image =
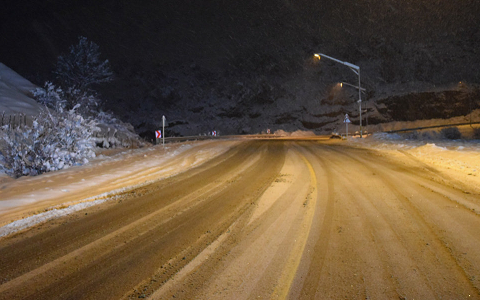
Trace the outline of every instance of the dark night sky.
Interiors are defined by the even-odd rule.
[[[463,49],[473,48],[479,44],[479,1],[417,1],[321,1],[254,0],[238,1],[112,1],[19,1],[7,0],[1,13],[0,41],[3,46],[0,51],[2,61],[23,73],[45,72],[55,61],[56,57],[74,43],[79,35],[83,35],[99,44],[105,56],[117,64],[123,63],[144,64],[171,62],[195,61],[211,68],[222,67],[246,53],[269,53],[288,56],[302,52],[306,55],[320,47],[348,60],[358,61],[367,58],[388,58],[390,48],[400,48],[406,44],[424,44],[450,43]]]

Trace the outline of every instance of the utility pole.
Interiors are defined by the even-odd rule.
[[[166,119],[164,115],[162,117],[162,130],[163,134],[162,136],[163,141],[162,143],[164,148],[165,131],[164,129],[165,127],[165,123]]]
[[[359,120],[360,130],[360,135],[361,139],[363,137],[362,135],[363,131],[362,126],[362,107],[361,102],[362,104],[361,95],[361,90],[360,73],[360,68],[358,67],[358,84],[359,90],[358,88],[359,100],[358,99],[359,107],[359,116],[360,122]],[[353,68],[352,71],[354,71]]]
[[[356,65],[346,62],[337,59],[321,53],[316,53],[313,55],[319,59],[321,59],[322,56],[328,59],[332,60],[336,62],[344,65],[348,67],[358,76],[359,101],[358,99],[359,106],[359,117],[360,133],[360,137],[362,138],[363,137],[362,132],[362,112],[361,101],[362,103],[361,97],[361,93],[362,87],[361,89],[360,72],[360,67]]]

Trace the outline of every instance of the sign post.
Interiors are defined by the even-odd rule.
[[[164,115],[162,117],[162,130],[164,134],[163,137],[163,146],[164,146],[165,130],[164,131],[165,123],[166,119]]]
[[[352,123],[351,122],[349,119],[349,118],[348,114],[346,114],[344,120],[345,125],[346,123],[346,138],[348,138],[348,123]]]

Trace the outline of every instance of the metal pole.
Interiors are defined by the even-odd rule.
[[[359,87],[356,86],[352,84],[350,84],[346,82],[341,82],[342,85],[347,85],[352,87],[356,89],[359,89]],[[360,89],[364,94],[366,90],[365,88],[361,88]]]
[[[164,147],[165,129],[164,131],[165,123],[165,117],[163,114],[162,119],[162,134],[163,132],[162,137],[163,141],[162,143]]]
[[[360,72],[360,68],[358,68],[358,74],[359,86],[358,84],[359,90],[359,112],[360,124],[360,135],[361,139],[363,137],[362,126],[362,111],[361,102],[362,104],[361,95],[361,89]]]

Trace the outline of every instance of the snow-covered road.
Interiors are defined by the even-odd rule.
[[[0,239],[0,298],[19,299],[29,298],[44,299],[54,295],[58,298],[131,298],[229,299],[276,298],[280,299],[345,298],[379,299],[418,298],[478,298],[480,282],[476,277],[480,264],[479,248],[480,202],[476,172],[453,167],[455,161],[474,166],[476,152],[430,144],[401,146],[383,140],[348,141],[304,137],[239,141],[222,141],[177,145],[163,152],[158,147],[119,154],[99,165],[100,173],[89,173],[82,168],[74,175],[68,170],[38,177],[38,188],[55,176],[58,188],[69,184],[57,182],[67,174],[84,182],[99,181],[94,191],[98,195],[101,182],[125,187],[138,186],[109,201]],[[201,165],[171,177],[139,188],[151,178],[159,178],[179,166],[191,167],[197,163]],[[157,166],[146,161],[151,158],[160,160],[168,154],[174,155]],[[145,166],[135,170],[125,162]],[[107,170],[118,176],[102,173]],[[469,177],[473,185],[462,178]],[[32,208],[32,203],[21,207]]]
[[[118,194],[179,173],[196,166],[226,151],[239,141],[202,141],[150,147],[120,152],[112,155],[100,155],[89,164],[33,177],[24,177],[14,180],[4,176],[0,178],[0,227],[0,237],[51,219],[59,217],[114,198]],[[450,176],[475,187],[480,194],[480,144],[475,142],[453,141],[431,141],[405,140],[395,135],[380,134],[364,139],[351,138],[346,142],[349,146],[373,149],[388,156],[400,158],[407,155],[428,166],[433,166]]]
[[[117,194],[179,173],[196,166],[226,151],[238,142],[232,141],[223,141],[217,142],[204,141],[168,145],[164,147],[160,145],[141,149],[129,150],[110,156],[101,155],[87,165],[74,167],[33,177],[24,177],[14,180],[4,176],[0,182],[0,225],[11,224],[0,228],[0,236],[2,236],[45,220],[63,215],[112,198]]]

